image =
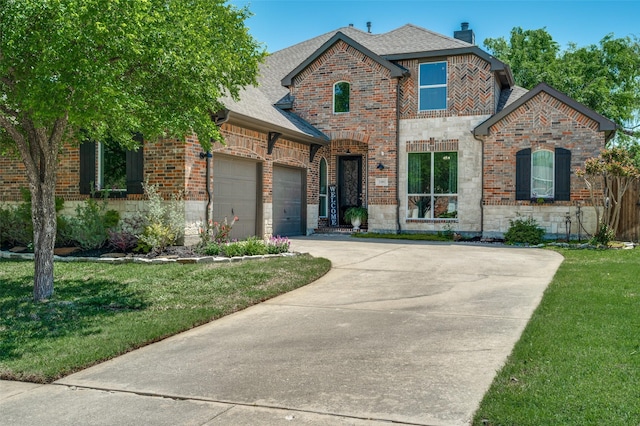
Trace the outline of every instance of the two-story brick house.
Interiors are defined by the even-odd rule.
[[[341,28],[271,54],[261,68],[260,87],[244,89],[238,102],[228,100],[215,118],[220,125],[226,144],[216,144],[210,156],[203,155],[196,140],[188,138],[186,144],[173,140],[145,145],[140,153],[120,153],[122,197],[111,202],[124,212],[141,208],[140,181],[147,178],[165,191],[185,191],[187,241],[194,237],[198,222],[210,217],[217,220],[239,216],[234,235],[307,234],[323,226],[341,225],[344,209],[361,204],[369,209],[369,231],[390,232],[430,232],[449,229],[468,235],[501,236],[517,214],[533,215],[549,234],[564,234],[565,215],[590,204],[585,186],[573,171],[602,149],[615,130],[614,123],[544,84],[529,91],[515,86],[510,68],[473,44],[473,33],[466,25],[452,38],[409,24],[387,33],[373,34],[350,27]],[[89,191],[91,182],[107,187],[104,176],[110,155],[101,144],[84,144],[79,148],[67,147],[61,161],[58,191],[71,205]],[[20,172],[6,172],[9,163],[0,164],[0,195],[6,200],[15,199],[22,180]],[[595,227],[591,209],[583,209],[583,226],[591,232]],[[573,233],[577,233],[577,220],[573,220]]]

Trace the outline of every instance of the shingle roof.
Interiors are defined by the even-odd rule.
[[[507,106],[514,102],[528,92],[528,90],[522,87],[518,86],[513,86],[512,88],[506,89],[502,91],[500,96],[496,112],[500,112]]]
[[[285,100],[289,100],[289,90],[282,85],[282,79],[298,67],[321,47],[339,33],[343,34],[349,40],[383,58],[387,56],[418,55],[429,52],[458,50],[465,51],[477,51],[488,57],[485,53],[473,45],[457,39],[433,32],[415,25],[409,24],[382,34],[372,34],[353,27],[343,27],[270,54],[260,68],[260,74],[258,78],[259,86],[247,88],[241,92],[239,102],[228,99],[222,103],[234,114],[275,125],[282,129],[288,129],[293,135],[298,134],[304,138],[312,137],[321,140],[328,139],[322,133],[296,115],[282,110],[274,105]]]

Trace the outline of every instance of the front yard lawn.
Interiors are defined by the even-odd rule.
[[[640,250],[557,250],[566,257],[507,362],[494,381],[475,415],[473,425],[640,425]]]
[[[71,373],[145,345],[229,314],[312,282],[330,270],[329,260],[302,255],[296,256],[234,263],[181,265],[177,264],[152,265],[132,263],[115,265],[96,263],[56,263],[55,297],[42,303],[32,301],[33,278],[33,263],[28,261],[10,261],[0,259],[0,379],[48,383]]]

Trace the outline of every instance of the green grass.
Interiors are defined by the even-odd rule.
[[[475,425],[640,425],[640,250],[558,250],[565,259],[509,358],[490,388],[474,418]]]
[[[0,379],[47,383],[76,371],[139,347],[226,315],[312,282],[330,270],[330,261],[306,256],[281,258],[228,264],[164,265],[127,264],[115,265],[92,263],[59,263],[55,265],[56,280],[54,297],[43,303],[32,302],[33,262],[0,260]]]

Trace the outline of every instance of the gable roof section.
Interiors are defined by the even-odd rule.
[[[474,136],[485,136],[489,134],[489,128],[513,112],[528,101],[535,97],[539,93],[544,92],[560,101],[589,118],[597,122],[599,126],[599,131],[603,131],[607,140],[615,133],[617,125],[612,121],[555,89],[545,83],[541,83],[514,101],[505,105],[503,109],[476,127],[473,131]]]
[[[319,58],[323,53],[334,45],[339,41],[342,41],[348,45],[359,51],[379,64],[390,71],[391,77],[396,78],[404,76],[407,71],[403,68],[394,64],[378,55],[346,35],[339,30],[337,33],[317,49],[308,57],[288,74],[283,78],[281,82],[283,86],[290,86],[294,77],[300,73]]]

